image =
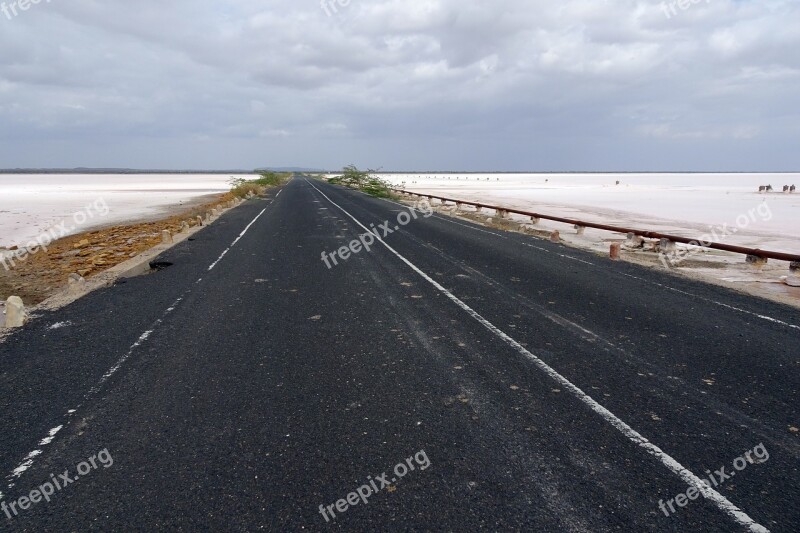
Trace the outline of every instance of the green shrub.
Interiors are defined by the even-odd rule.
[[[232,178],[229,182],[231,186],[231,194],[237,197],[244,198],[250,193],[257,195],[263,194],[266,189],[280,185],[284,183],[291,177],[291,173],[262,172],[258,179],[249,180],[242,178]]]
[[[343,168],[341,176],[336,176],[327,180],[333,184],[340,185],[358,190],[375,197],[384,198],[389,198],[393,196],[390,188],[390,184],[372,175],[373,170],[362,171],[352,164]]]

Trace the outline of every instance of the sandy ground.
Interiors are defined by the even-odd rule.
[[[45,233],[57,228],[59,235],[81,233],[112,225],[127,224],[133,221],[150,221],[160,219],[174,212],[175,207],[192,207],[198,199],[211,194],[221,194],[229,191],[231,178],[253,178],[249,176],[175,174],[171,175],[116,175],[112,174],[66,175],[35,175],[0,175],[0,247],[22,246]]]
[[[107,224],[89,231],[65,237],[48,245],[46,250],[41,250],[22,259],[13,261],[6,256],[5,264],[0,262],[0,302],[12,295],[21,297],[26,306],[34,306],[65,288],[70,274],[77,273],[88,279],[106,270],[114,267],[162,243],[162,231],[167,230],[174,234],[180,232],[182,223],[186,222],[191,226],[197,225],[196,216],[205,214],[222,202],[230,199],[230,194],[207,195],[170,206],[164,206],[141,217],[139,221],[118,225]]]
[[[459,174],[388,174],[379,176],[404,190],[480,202],[575,219],[674,234],[694,239],[709,233],[712,241],[792,253],[800,253],[800,193],[786,194],[780,192],[783,185],[800,184],[800,174]],[[762,184],[772,184],[776,192],[760,195],[757,188]]]

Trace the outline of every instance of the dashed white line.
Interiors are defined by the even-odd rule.
[[[63,430],[64,425],[60,425],[50,430],[47,437],[40,441],[39,445],[44,446],[48,445],[52,442],[59,431]]]
[[[102,387],[124,364],[130,358],[137,348],[147,341],[164,319],[177,308],[191,290],[191,288],[182,294],[179,298],[168,307],[161,317],[154,322],[148,330],[141,334],[137,340],[130,346],[128,351],[102,376],[96,385],[89,390],[85,397],[86,400],[99,392]],[[27,455],[20,465],[15,468],[8,477],[10,489],[14,487],[13,480],[23,475],[34,463],[35,458],[44,452],[40,449],[35,449]],[[263,214],[267,210],[264,208],[248,225],[222,254],[207,270],[212,270],[221,260],[239,241]],[[39,446],[45,446],[51,444],[59,431],[63,430],[64,425],[51,429],[47,437],[39,441]],[[69,409],[66,416],[69,420],[77,409]],[[0,491],[0,501],[5,496]],[[199,284],[203,278],[199,278],[195,284]]]
[[[225,256],[241,239],[259,218],[263,215],[267,208],[264,208],[248,225],[232,243],[226,250],[222,252],[218,259],[208,267],[208,271],[213,270],[217,265]]]
[[[519,353],[532,361],[537,367],[610,424],[635,444],[657,459],[666,467],[690,486],[693,487],[720,510],[730,517],[738,524],[755,533],[768,533],[769,530],[755,521],[721,494],[713,489],[674,459],[584,392],[579,388],[511,337],[495,326],[398,252],[379,237],[378,241],[393,254],[454,303],[487,329]],[[334,202],[326,195],[307,180],[308,184],[366,231],[370,230],[346,210]]]

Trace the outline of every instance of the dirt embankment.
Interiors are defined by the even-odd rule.
[[[159,220],[107,227],[66,237],[52,243],[45,249],[21,258],[6,259],[4,264],[0,262],[0,301],[4,301],[10,296],[20,296],[27,307],[36,305],[66,287],[69,274],[76,273],[88,278],[128,260],[162,242],[162,231],[167,230],[174,234],[179,232],[184,221],[191,226],[197,225],[197,216],[204,216],[213,208],[232,199],[229,193],[203,198],[202,203],[189,208],[184,206],[177,208],[172,215]]]

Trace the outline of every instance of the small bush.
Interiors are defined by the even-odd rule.
[[[342,175],[332,177],[328,181],[333,184],[340,185],[358,190],[375,197],[384,198],[389,198],[393,196],[390,187],[388,183],[372,175],[373,170],[362,171],[353,165],[350,165],[343,168]]]
[[[247,180],[243,178],[232,178],[229,182],[231,186],[230,194],[235,197],[245,198],[250,193],[257,195],[263,194],[266,189],[284,184],[292,175],[288,173],[262,172],[259,178],[252,180]]]

